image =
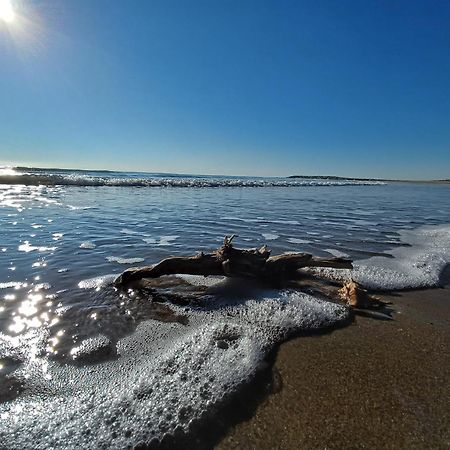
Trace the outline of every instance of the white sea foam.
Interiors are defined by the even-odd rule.
[[[262,233],[262,237],[263,236],[265,240],[269,241],[271,240],[275,240],[279,238],[280,236],[276,234],[272,233]]]
[[[179,236],[177,235],[168,235],[166,236],[161,236],[159,243],[160,246],[167,246],[172,245],[172,244],[175,240],[179,238]]]
[[[92,209],[92,207],[84,206],[76,206],[68,204],[67,207],[71,210],[85,210]]]
[[[346,258],[350,256],[346,253],[336,249],[324,249],[324,251],[325,251],[333,255],[333,256],[341,258]]]
[[[56,250],[56,246],[51,247],[45,246],[37,246],[31,245],[29,241],[24,241],[23,243],[18,246],[18,250],[22,252],[28,253],[32,251],[44,252],[48,251],[52,251]]]
[[[165,235],[167,236],[162,236],[158,239],[154,238],[143,238],[143,241],[149,244],[153,244],[159,246],[170,246],[175,240],[179,238],[179,235]]]
[[[397,248],[389,252],[393,258],[378,256],[355,262],[353,270],[315,269],[313,271],[334,279],[353,279],[367,288],[384,290],[429,287],[437,286],[439,284],[441,272],[450,262],[450,225],[426,226],[412,230],[405,230],[400,233],[401,240],[411,246]]]
[[[210,287],[219,285],[226,281],[226,278],[222,276],[211,276],[203,277],[195,275],[179,274],[178,278],[188,282],[190,284],[196,286],[203,286]]]
[[[232,216],[223,216],[219,219],[224,220],[226,220],[236,222],[253,223],[257,223],[265,221],[257,218],[253,219],[249,218],[244,218]]]
[[[298,221],[294,220],[272,220],[271,223],[274,223],[286,225],[298,225],[299,223]]]
[[[12,281],[10,282],[1,282],[0,285],[0,289],[6,289],[13,288],[17,289],[28,286],[28,283],[26,282],[18,282]]]
[[[96,244],[95,244],[91,241],[85,241],[80,244],[79,248],[84,249],[92,249],[96,248]]]
[[[90,289],[99,288],[112,283],[113,281],[117,276],[118,275],[112,274],[108,274],[110,275],[106,275],[83,280],[78,283],[78,287],[81,289]]]
[[[294,244],[305,244],[312,243],[310,242],[312,241],[303,239],[297,238],[288,238],[287,241]]]
[[[5,448],[32,448],[82,448],[87,449],[132,447],[141,443],[155,443],[165,436],[189,432],[191,425],[209,413],[240,385],[251,378],[261,365],[267,352],[274,344],[294,331],[322,328],[346,319],[348,312],[346,308],[292,291],[269,291],[241,286],[240,298],[231,298],[226,283],[222,291],[216,289],[209,309],[190,309],[190,326],[142,322],[134,333],[120,340],[116,347],[118,357],[85,367],[63,365],[43,359],[38,353],[44,344],[45,338],[17,342],[13,344],[0,334],[0,352],[21,356],[21,368],[12,374],[22,381],[29,389],[28,395],[20,399],[0,404],[0,439]],[[32,360],[28,357],[27,345],[34,348]],[[75,351],[78,358],[83,357],[83,350],[78,346]],[[28,378],[23,378],[23,373],[28,373]]]
[[[121,233],[131,235],[137,235],[142,234],[137,231],[125,228],[124,228],[120,230]]]
[[[139,263],[144,261],[144,258],[125,258],[113,256],[109,256],[105,258],[110,262],[116,262],[120,264],[134,264]]]

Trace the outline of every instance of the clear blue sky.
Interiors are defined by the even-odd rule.
[[[9,23],[0,20],[0,164],[224,174],[272,175],[313,174],[414,178],[450,178],[450,1],[416,0],[255,1],[235,0],[179,1],[163,0],[11,0],[17,19]]]

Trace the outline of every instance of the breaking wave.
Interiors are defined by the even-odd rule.
[[[386,183],[374,180],[362,180],[334,178],[281,178],[206,176],[166,174],[153,174],[97,171],[77,171],[33,169],[29,170],[20,169],[14,170],[10,168],[7,172],[0,170],[0,185],[63,186],[74,186],[99,187],[103,186],[126,187],[193,187],[197,188],[204,187],[286,187],[319,186],[381,185]]]

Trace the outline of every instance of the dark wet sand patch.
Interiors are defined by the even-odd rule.
[[[450,288],[411,291],[381,296],[385,300],[392,301],[393,321],[383,321],[357,315],[351,325],[327,334],[293,339],[281,345],[276,355],[269,379],[279,387],[253,407],[254,413],[233,426],[216,446],[220,450],[243,448],[266,449],[340,449],[363,448],[375,449],[388,448],[450,448]],[[261,396],[261,387],[254,387],[258,391]]]

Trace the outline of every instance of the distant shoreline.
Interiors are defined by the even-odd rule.
[[[313,179],[336,180],[367,181],[374,182],[388,182],[411,183],[421,183],[444,184],[450,184],[450,179],[434,180],[407,180],[395,179],[373,178],[345,177],[339,176],[332,176],[314,175],[310,176],[302,175],[293,175],[285,177],[291,179]]]

